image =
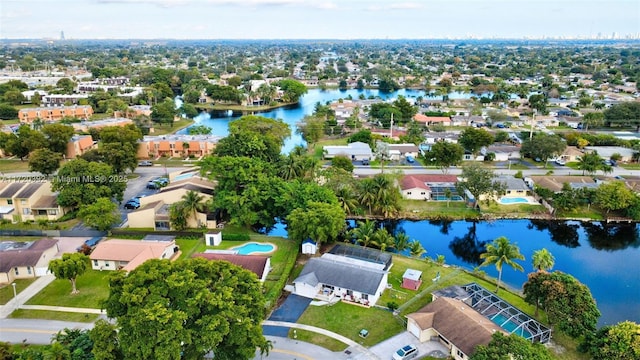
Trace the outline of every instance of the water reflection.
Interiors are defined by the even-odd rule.
[[[534,229],[540,231],[548,231],[550,235],[551,240],[560,245],[572,248],[580,247],[578,229],[581,227],[577,224],[568,222],[560,221],[532,220],[531,219],[528,229]]]
[[[584,223],[583,226],[587,235],[587,240],[594,249],[610,251],[623,250],[629,247],[637,248],[640,247],[640,242],[637,225],[633,223],[611,224],[600,222],[602,223]]]
[[[473,221],[466,234],[460,237],[456,236],[449,244],[449,248],[457,258],[467,263],[478,267],[482,262],[479,255],[486,251],[485,246],[491,240],[478,240],[476,229],[477,221]]]

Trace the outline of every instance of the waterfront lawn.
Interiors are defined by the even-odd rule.
[[[582,206],[566,211],[562,211],[558,210],[556,216],[559,218],[580,219],[603,220],[604,218],[603,213],[605,212],[599,210],[596,206],[592,206],[589,208],[586,206]]]
[[[405,325],[401,320],[394,317],[392,312],[373,307],[369,308],[339,302],[331,306],[309,306],[302,315],[298,321],[298,323],[310,325],[326,329],[344,336],[362,344],[368,347],[374,345],[399,333],[405,329]],[[363,340],[358,334],[360,330],[364,328],[369,331],[369,336]]]
[[[109,293],[109,287],[108,280],[113,271],[101,271],[89,269],[82,275],[77,278],[77,284],[78,294],[71,295],[71,284],[69,280],[63,279],[56,279],[27,302],[28,305],[44,305],[70,307],[92,308],[97,309],[101,309],[101,302],[107,298]]]
[[[12,283],[8,283],[0,285],[0,305],[3,305],[10,301],[14,296]],[[16,284],[16,293],[18,294],[36,280],[34,277],[30,279],[19,279],[13,280]],[[32,240],[34,239],[29,239]]]
[[[403,212],[402,216],[408,218],[423,218],[436,219],[440,218],[447,219],[471,219],[479,217],[479,213],[475,210],[466,206],[464,202],[458,201],[450,201],[448,205],[446,201],[436,201],[408,200],[404,199],[400,201]]]
[[[547,210],[541,205],[525,204],[521,204],[501,205],[494,201],[492,201],[488,204],[482,200],[479,205],[482,213],[487,213],[492,215],[525,217],[531,214],[548,214]]]
[[[190,119],[181,118],[180,120],[172,122],[174,124],[161,124],[163,125],[154,124],[154,132],[149,134],[153,136],[171,134],[191,125],[195,122]]]
[[[32,319],[36,319],[53,320],[73,322],[81,322],[92,323],[96,321],[100,315],[96,314],[92,314],[78,313],[54,311],[38,310],[32,310],[18,309],[10,314],[9,318]]]

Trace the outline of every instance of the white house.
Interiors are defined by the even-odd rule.
[[[175,259],[179,254],[179,250],[174,240],[165,241],[139,240],[130,240],[112,239],[110,240],[101,241],[90,255],[92,269],[97,270],[121,270],[130,271],[150,259]]]
[[[344,146],[345,145],[329,146],[323,146],[323,155],[325,159],[331,159],[337,156],[345,156],[350,159],[355,161],[368,160],[373,160],[373,153],[371,148],[368,144],[361,142],[354,142]]]

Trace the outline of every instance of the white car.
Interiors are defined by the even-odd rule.
[[[418,355],[418,349],[414,346],[410,344],[409,344],[397,350],[393,355],[393,360],[402,360],[413,359],[417,357]]]
[[[565,166],[566,164],[567,163],[563,160],[561,159],[557,159],[556,158],[555,163],[560,166]]]

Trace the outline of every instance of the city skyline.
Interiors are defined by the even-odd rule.
[[[302,0],[87,0],[5,0],[0,5],[0,38],[5,39],[128,39],[433,39],[460,38],[481,39],[504,38],[516,39],[529,38],[534,39],[557,38],[571,39],[590,38],[611,39],[640,38],[640,2],[633,0],[590,1],[566,0],[463,0],[388,1],[382,0],[322,1]]]

